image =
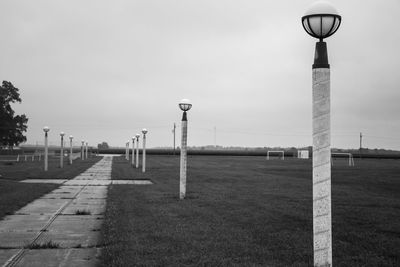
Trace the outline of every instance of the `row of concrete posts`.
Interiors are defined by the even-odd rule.
[[[139,142],[140,134],[136,134],[136,135],[132,137],[132,148],[131,165],[134,167],[139,168]],[[146,135],[148,131],[146,128],[142,129],[143,139],[142,160],[142,172],[144,173],[146,170]],[[130,157],[129,153],[130,149],[130,141],[128,140],[126,144],[125,157],[125,159],[129,161]],[[135,154],[135,139],[136,141],[136,157]]]
[[[47,126],[46,125],[43,129],[43,130],[45,134],[44,146],[44,171],[48,171],[48,133],[51,129]],[[63,168],[64,164],[64,139],[65,133],[61,131],[60,135],[61,139],[60,160],[60,168]],[[82,139],[81,152],[81,159],[84,160],[88,158],[88,142],[84,143],[86,142]],[[69,164],[72,165],[73,161],[73,136],[71,135],[69,136],[70,142],[70,143]]]

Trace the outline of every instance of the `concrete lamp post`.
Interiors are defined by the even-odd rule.
[[[70,165],[72,165],[72,161],[73,147],[73,136],[71,135],[69,136],[70,142],[70,150],[69,161]]]
[[[148,131],[144,128],[143,130],[142,128],[143,138],[143,142],[142,140],[143,145],[142,158],[142,172],[144,173],[146,169],[146,135]]]
[[[125,156],[126,160],[130,161],[129,160],[129,146],[130,142],[129,139],[126,143],[126,147]]]
[[[48,171],[48,133],[50,130],[51,129],[47,126],[46,125],[43,129],[43,130],[45,134],[45,146],[44,150],[45,148],[44,154],[45,152],[44,159],[44,171]]]
[[[311,5],[305,14],[302,18],[302,24],[306,32],[313,37],[320,40],[316,43],[314,62],[312,66],[312,96],[313,106],[312,110],[313,144],[313,228],[314,266],[332,266],[332,227],[331,204],[331,151],[330,142],[331,138],[330,121],[330,67],[328,61],[327,47],[324,39],[334,34],[338,29],[341,23],[341,18],[336,10],[329,2],[323,1],[318,1]]]
[[[81,142],[81,159],[84,160],[84,145],[85,141],[83,139]]]
[[[192,105],[189,99],[182,99],[179,104],[180,109],[184,112],[183,113],[181,125],[182,130],[181,135],[181,142],[180,163],[180,199],[184,199],[186,194],[186,184],[187,162],[187,111],[191,109]]]
[[[134,166],[135,164],[135,137],[136,139],[135,135],[133,138],[132,136],[132,156],[131,165]]]
[[[136,168],[140,167],[139,166],[139,140],[140,134],[137,134],[135,135],[136,139]]]
[[[61,141],[60,157],[60,168],[63,168],[63,164],[64,148],[64,137],[65,133],[63,132],[60,133]]]

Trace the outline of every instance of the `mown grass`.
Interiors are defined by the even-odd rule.
[[[96,162],[100,160],[101,157],[92,157],[88,159],[83,161],[79,159],[74,160],[72,165],[69,165],[67,158],[65,158],[62,170],[59,166],[61,159],[54,157],[49,157],[48,166],[48,170],[46,173],[44,170],[44,161],[42,156],[41,161],[25,161],[15,162],[11,165],[8,163],[0,162],[0,174],[2,175],[1,179],[22,180],[31,178],[36,179],[68,179],[72,178],[86,170]]]
[[[16,211],[30,202],[55,189],[60,186],[55,184],[44,184],[22,183],[18,181],[30,178],[59,179],[72,179],[90,167],[95,163],[100,160],[101,157],[94,157],[84,161],[78,159],[73,162],[73,165],[64,164],[64,168],[58,168],[59,160],[50,158],[48,172],[44,172],[43,167],[43,161],[14,163],[13,165],[5,165],[0,162],[0,173],[3,177],[0,177],[0,219],[7,215],[13,214]]]
[[[276,160],[266,161],[264,157],[237,157],[189,156],[187,199],[178,200],[179,180],[179,158],[171,156],[154,156],[148,157],[148,171],[143,175],[140,169],[133,169],[121,158],[114,158],[113,175],[123,173],[124,177],[151,179],[155,184],[146,186],[114,185],[109,188],[106,213],[102,231],[105,246],[101,257],[103,266],[311,266],[313,261],[312,250],[312,204],[311,161],[289,159],[284,161]],[[344,161],[336,161],[332,171],[333,189],[333,263],[337,266],[398,266],[400,251],[400,181],[398,177],[400,165],[398,160],[366,160],[356,161],[356,167],[348,167]]]

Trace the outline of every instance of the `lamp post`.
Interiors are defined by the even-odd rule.
[[[336,10],[329,2],[323,1],[318,1],[310,6],[308,10],[302,18],[302,24],[306,32],[313,37],[320,40],[316,44],[314,62],[312,66],[312,92],[313,110],[312,114],[313,126],[313,233],[314,255],[314,266],[332,266],[332,229],[331,206],[331,154],[330,141],[331,137],[330,124],[330,72],[328,60],[327,47],[323,39],[333,35],[339,27],[341,22],[341,18]]]
[[[69,159],[70,165],[72,165],[72,161],[73,147],[73,136],[71,135],[69,136],[70,142],[70,152]]]
[[[182,99],[179,104],[180,109],[184,112],[183,113],[181,125],[182,130],[181,137],[181,142],[180,163],[180,199],[184,199],[186,194],[186,184],[187,162],[187,111],[191,109],[192,105],[189,99]]]
[[[148,132],[146,128],[142,129],[143,137],[143,142],[142,140],[143,145],[142,158],[142,171],[144,174],[146,167],[146,133]]]
[[[125,150],[125,159],[128,160],[129,160],[128,151],[129,143],[129,139],[126,143]]]
[[[50,129],[48,126],[45,126],[43,129],[43,130],[45,133],[45,147],[44,164],[44,171],[48,171],[48,133]]]
[[[135,135],[133,138],[132,136],[132,156],[131,165],[134,166],[135,164],[135,137],[136,139]]]
[[[139,140],[140,134],[137,134],[135,135],[136,139],[136,168],[140,167],[139,166]]]
[[[88,142],[86,142],[86,154],[85,158],[88,159]]]
[[[65,133],[63,132],[60,133],[61,138],[61,142],[60,157],[60,168],[63,168],[63,163],[64,147],[64,137]]]
[[[86,141],[82,140],[81,143],[81,159],[84,160],[84,142]]]

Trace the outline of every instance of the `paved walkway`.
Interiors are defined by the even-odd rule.
[[[103,213],[105,209],[107,193],[107,188],[111,181],[111,173],[112,157],[106,156],[86,171],[72,180],[64,181],[60,187],[27,205],[19,210],[13,215],[7,216],[0,223],[0,265],[5,266],[96,266],[100,252],[100,229],[103,219]]]

